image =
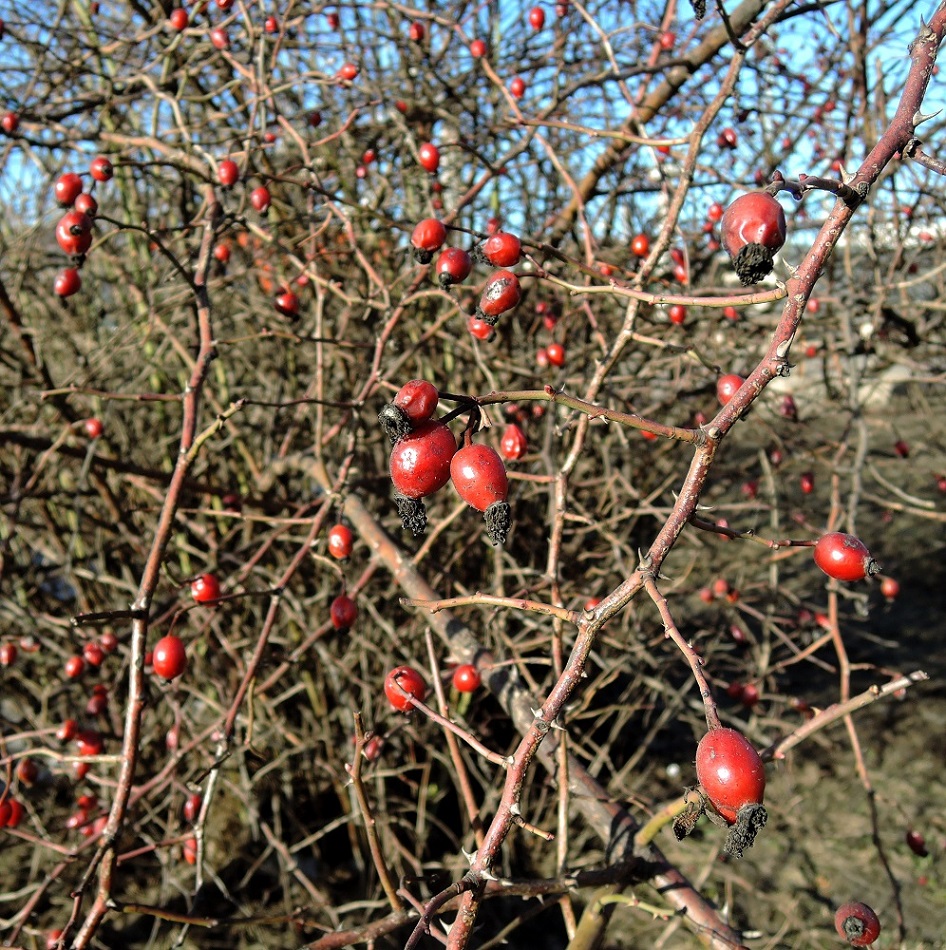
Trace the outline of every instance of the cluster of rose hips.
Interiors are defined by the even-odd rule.
[[[389,466],[403,527],[418,538],[426,531],[427,515],[423,500],[445,486],[451,479],[459,497],[472,507],[483,512],[488,536],[496,544],[504,544],[510,525],[510,509],[507,502],[508,482],[505,468],[499,455],[492,447],[471,442],[479,421],[479,409],[473,401],[465,397],[443,396],[461,403],[461,408],[440,420],[431,418],[442,395],[426,380],[411,380],[400,389],[392,402],[384,407],[379,415],[379,421],[393,443]],[[457,442],[446,422],[456,414],[470,410],[470,422],[463,436],[464,446],[458,449]]]
[[[301,305],[298,295],[288,287],[281,287],[275,296],[274,305],[277,312],[294,320],[299,316]],[[217,168],[217,179],[224,191],[234,187],[240,179],[240,170],[235,160],[227,158],[220,161]],[[267,186],[259,185],[249,193],[249,202],[255,211],[265,217],[268,213],[272,203],[272,196]],[[228,244],[220,243],[215,249],[214,253],[217,260],[224,264],[229,260],[230,250]]]
[[[468,328],[473,336],[483,340],[491,339],[493,328],[501,315],[515,308],[521,300],[522,290],[518,276],[509,269],[519,263],[521,256],[521,242],[515,235],[500,231],[493,234],[470,252],[456,247],[447,247],[441,251],[447,237],[446,227],[437,218],[427,218],[415,225],[411,240],[415,258],[419,264],[429,264],[436,252],[440,251],[435,268],[439,284],[445,289],[461,283],[469,276],[475,262],[487,263],[498,268],[485,282],[476,311],[468,317]]]
[[[176,33],[181,33],[189,26],[190,20],[188,13],[182,6],[171,10],[168,19],[168,26]],[[214,27],[209,32],[209,39],[214,48],[223,51],[230,48],[230,40],[226,29],[222,27]],[[266,33],[273,34],[279,32],[280,24],[275,16],[267,16],[264,22],[264,29]],[[233,6],[234,0],[216,0],[217,7],[222,11],[226,12]],[[205,8],[206,4],[199,4],[194,12],[199,12]]]
[[[67,298],[77,293],[81,288],[82,283],[79,271],[85,259],[85,255],[92,243],[93,220],[98,208],[97,202],[91,193],[83,191],[82,176],[73,172],[66,172],[58,178],[54,187],[55,198],[60,206],[72,209],[65,213],[58,223],[55,232],[57,241],[62,251],[73,259],[73,266],[64,269],[55,277],[54,290],[60,298]],[[106,156],[98,156],[90,163],[89,174],[95,183],[106,183],[113,177],[113,165]]]
[[[421,674],[411,666],[398,666],[388,673],[384,682],[385,695],[392,707],[398,711],[408,713],[414,708],[411,698],[423,702],[427,694],[427,686]],[[458,693],[473,693],[482,685],[481,674],[473,664],[462,664],[457,666],[452,675],[452,684]]]

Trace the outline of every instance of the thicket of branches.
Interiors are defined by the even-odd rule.
[[[883,907],[886,936],[911,933],[886,835],[901,841],[905,816],[876,802],[859,710],[923,680],[927,661],[864,637],[865,620],[892,610],[876,582],[826,584],[809,546],[829,529],[859,535],[893,579],[908,536],[920,538],[916,561],[932,556],[943,519],[943,205],[935,60],[946,11],[909,2],[811,5],[747,0],[706,11],[655,2],[545,5],[541,29],[522,4],[194,4],[181,31],[170,4],[102,2],[9,9],[0,38],[0,192],[7,210],[0,224],[0,591],[0,713],[5,796],[26,810],[3,839],[3,937],[11,946],[345,946],[372,939],[387,947],[439,936],[451,947],[546,938],[549,946],[740,946],[757,931],[773,946],[826,945],[835,905],[853,895]],[[794,839],[805,821],[791,803],[807,762],[838,759],[863,808],[864,848],[843,847],[848,876],[821,888],[822,918],[794,912],[802,897],[721,855],[726,832],[704,822],[682,843],[669,832],[693,785],[696,742],[718,721],[739,728],[770,761],[769,824],[756,848]],[[478,419],[477,441],[496,446],[510,422],[528,438],[526,455],[508,463],[513,528],[503,546],[490,545],[479,516],[448,487],[429,499],[426,536],[403,530],[387,468],[391,446],[376,417],[405,381],[433,382],[456,435]],[[447,245],[470,249],[499,228],[522,239],[521,301],[482,342],[467,327],[492,266],[479,262],[461,285],[445,288],[411,255],[410,234],[428,216],[448,225]],[[770,278],[743,289],[721,247],[718,213],[740,194],[768,187],[785,206],[789,237]],[[92,190],[99,209],[85,260],[72,263],[56,244],[55,183],[104,154],[115,176]],[[430,683],[429,711],[393,712],[381,687],[389,669],[405,663]],[[185,640],[187,671],[166,683],[144,661],[165,634]],[[336,522],[355,531],[351,558],[330,558],[325,538]],[[359,607],[350,630],[334,629],[328,607],[343,592]],[[220,578],[222,599],[195,604],[189,584],[205,572]],[[456,664],[475,663],[484,687],[458,694],[450,680]],[[57,274],[79,262],[82,290],[64,299],[52,291]],[[715,387],[727,372],[749,380],[722,408]],[[418,163],[426,142],[441,152],[436,176]],[[286,289],[299,296],[298,314],[274,305]],[[218,181],[224,159],[240,168],[231,188]],[[263,185],[273,201],[261,215],[250,198]],[[67,675],[68,660],[85,655],[82,675]]]

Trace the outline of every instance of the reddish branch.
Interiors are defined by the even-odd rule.
[[[90,871],[99,865],[98,886],[94,902],[73,942],[74,947],[83,948],[89,945],[108,910],[112,892],[118,840],[125,822],[140,748],[142,716],[146,705],[144,666],[151,602],[158,583],[166,549],[175,525],[175,519],[188,471],[194,459],[192,451],[199,430],[201,393],[215,353],[212,328],[210,302],[206,287],[206,281],[211,259],[218,205],[211,204],[195,269],[194,286],[197,308],[197,332],[199,348],[182,402],[183,414],[178,458],[164,501],[136,597],[131,607],[138,615],[131,625],[129,682],[122,747],[122,760],[115,792],[97,859],[90,866]],[[84,886],[77,889],[73,913],[66,930],[65,939],[77,919],[84,896]],[[83,884],[90,880],[88,873]]]

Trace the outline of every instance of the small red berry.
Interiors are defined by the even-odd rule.
[[[450,477],[458,494],[467,504],[484,513],[488,537],[496,544],[504,543],[509,530],[510,512],[506,500],[508,493],[508,480],[504,464],[498,453],[489,446],[478,444],[470,444],[457,451],[450,464]]]
[[[735,823],[740,808],[747,804],[762,804],[766,782],[764,765],[758,753],[751,743],[738,731],[730,728],[715,728],[705,734],[698,746],[696,756],[697,778],[707,796],[721,816],[729,823]]]
[[[28,756],[19,760],[15,772],[17,778],[19,782],[29,787],[33,785],[39,776],[39,768],[34,760]]]
[[[74,256],[82,255],[90,248],[92,241],[92,219],[86,214],[73,210],[66,213],[60,220],[56,228],[56,239],[64,253]]]
[[[873,909],[864,903],[851,901],[838,908],[835,917],[835,925],[838,935],[846,940],[850,946],[860,947],[872,945],[879,936],[881,929],[880,921]]]
[[[468,277],[472,269],[472,258],[464,249],[450,247],[443,250],[439,256],[436,266],[436,270],[439,282],[444,289],[448,287],[461,282]]]
[[[184,841],[182,848],[182,853],[185,861],[190,865],[195,865],[197,861],[198,851],[198,843],[196,837],[190,837]]]
[[[521,243],[519,238],[514,235],[500,231],[489,237],[482,246],[481,251],[482,256],[490,263],[498,267],[513,267],[519,262],[521,255]]]
[[[79,656],[72,656],[67,661],[65,665],[65,673],[67,677],[74,679],[79,677],[84,672],[85,666],[85,661]]]
[[[519,279],[513,272],[506,270],[498,270],[487,281],[484,287],[477,310],[477,314],[488,323],[494,324],[500,315],[516,307],[520,301],[522,293]]]
[[[501,438],[500,445],[500,449],[503,456],[509,460],[517,460],[523,457],[526,453],[528,449],[528,444],[527,439],[522,429],[514,423],[510,423],[505,429]]]
[[[911,829],[906,832],[905,840],[907,845],[913,853],[920,857],[927,857],[929,853],[926,844],[924,836],[920,832]]]
[[[169,634],[159,640],[153,648],[152,663],[154,672],[159,676],[167,680],[175,679],[183,673],[186,666],[186,654],[183,642],[177,635]]]
[[[452,681],[454,686],[458,692],[473,692],[481,686],[481,677],[476,667],[471,664],[464,664],[457,667],[453,675]]]
[[[667,51],[672,50],[676,42],[676,35],[673,31],[667,30],[660,35],[659,44],[662,50]]]
[[[522,98],[525,93],[526,87],[524,80],[517,76],[513,78],[509,85],[509,89],[512,96],[517,99]]]
[[[560,367],[564,366],[566,357],[564,347],[558,343],[550,343],[546,348],[546,353],[548,358],[548,362],[553,366]]]
[[[814,478],[814,473],[810,472],[804,472],[800,477],[800,485],[801,491],[805,494],[811,494],[814,490],[815,481]]]
[[[881,581],[880,589],[883,596],[888,600],[893,600],[897,598],[900,592],[900,583],[892,577],[884,577]]]
[[[334,599],[330,606],[330,616],[332,624],[336,630],[348,630],[354,623],[358,615],[358,609],[356,603],[345,594],[341,594]]]
[[[64,298],[71,296],[79,292],[82,284],[81,277],[78,270],[74,268],[66,268],[59,272],[54,281],[54,291],[57,296]]]
[[[446,239],[446,229],[442,222],[434,218],[429,218],[421,221],[415,226],[411,238],[411,244],[414,249],[414,256],[419,264],[428,264],[432,258],[434,252],[440,249]]]
[[[395,489],[403,496],[414,499],[425,497],[442,488],[450,478],[450,462],[456,452],[456,441],[450,429],[443,423],[428,419],[419,425],[410,433],[402,438],[392,449],[390,460],[390,473]]]
[[[203,801],[202,795],[198,793],[192,793],[185,801],[183,808],[183,814],[186,821],[192,823],[196,820],[199,815]]]
[[[409,37],[411,41],[419,43],[423,41],[426,32],[423,24],[415,21],[410,24],[409,31]]]
[[[94,667],[99,667],[104,661],[105,657],[105,653],[100,644],[93,642],[88,642],[83,647],[83,658],[88,664]]]
[[[107,631],[100,638],[99,643],[102,649],[109,654],[114,653],[118,646],[118,641],[116,636],[113,632]]]
[[[191,593],[194,599],[198,603],[205,603],[216,601],[221,596],[221,586],[217,576],[211,573],[206,573],[196,578],[191,584]]]
[[[545,22],[545,13],[542,7],[536,6],[529,11],[528,18],[529,22],[533,29],[537,31],[543,29]]]
[[[393,404],[401,410],[414,427],[431,418],[438,405],[439,393],[436,387],[428,381],[421,379],[417,379],[406,382],[394,397]]]
[[[13,112],[6,112],[0,120],[0,126],[6,134],[11,136],[15,134],[19,126],[19,118],[17,114]]]
[[[25,811],[23,806],[18,800],[11,798],[6,799],[10,809],[5,825],[8,828],[17,828],[22,821]]]
[[[734,200],[724,212],[721,225],[722,243],[733,262],[737,275],[744,285],[756,283],[772,272],[773,256],[783,246],[786,236],[786,224],[784,211],[780,203],[766,192],[755,192],[742,195]]]
[[[473,58],[481,58],[486,55],[487,50],[485,42],[482,40],[478,39],[472,41],[469,48],[470,53]]]
[[[435,174],[439,166],[440,158],[439,149],[432,143],[426,142],[420,146],[418,154],[419,163],[429,174]]]
[[[74,203],[74,209],[79,212],[85,214],[91,218],[98,212],[98,204],[94,197],[88,193],[82,192],[76,199]]]
[[[82,190],[82,179],[78,174],[70,172],[61,175],[57,180],[54,187],[55,200],[63,207],[68,207],[72,205]]]
[[[102,754],[104,747],[104,742],[99,732],[93,729],[86,729],[77,733],[75,737],[78,753],[81,756],[92,756]]]
[[[427,690],[425,682],[419,673],[409,666],[399,666],[390,671],[387,675],[384,682],[384,692],[389,702],[397,711],[410,712],[413,706],[409,699],[403,694],[406,692],[420,701],[424,700]]]
[[[179,8],[172,10],[169,16],[169,25],[177,32],[181,32],[188,27],[189,19],[186,10]]]
[[[228,49],[230,45],[228,34],[225,29],[217,27],[210,31],[210,41],[215,48],[222,51]]]
[[[259,186],[250,193],[250,202],[254,209],[259,213],[265,215],[268,211],[271,205],[271,194],[266,186]]]
[[[508,481],[504,465],[498,454],[491,447],[480,444],[472,444],[462,448],[455,453],[450,465],[450,474],[455,488],[462,499],[479,511],[484,511],[494,503],[506,500],[508,493]]]
[[[725,374],[718,379],[717,384],[717,396],[721,405],[727,405],[737,393],[745,381],[745,379],[737,374]]]
[[[350,529],[344,524],[336,524],[330,530],[328,536],[328,549],[330,554],[335,558],[339,560],[347,559],[351,554],[353,546],[353,535]]]
[[[723,206],[717,202],[713,202],[707,210],[707,219],[712,222],[717,222],[722,219],[724,212]]]
[[[474,315],[469,315],[467,322],[467,326],[471,335],[482,341],[490,341],[495,335],[494,326]]]
[[[338,77],[342,80],[350,82],[357,78],[360,72],[359,68],[355,63],[347,62],[342,65],[338,72]]]
[[[64,742],[68,742],[75,738],[78,732],[78,725],[76,720],[71,718],[65,720],[56,731],[56,736],[59,741]]]
[[[300,301],[298,296],[293,291],[283,288],[279,294],[275,297],[274,304],[276,311],[283,315],[292,318],[299,317]]]
[[[112,162],[105,156],[98,156],[90,163],[90,173],[92,178],[101,183],[108,182],[113,176],[114,172]]]
[[[878,568],[866,546],[857,537],[839,532],[831,532],[821,537],[814,548],[814,560],[818,567],[829,576],[838,580],[850,582],[861,580],[867,576],[876,572]]]
[[[220,243],[215,245],[213,254],[216,260],[223,264],[228,263],[231,257],[231,248],[229,244],[225,243]]]
[[[17,659],[18,651],[16,645],[12,643],[5,643],[0,646],[0,667],[9,667],[13,665]]]
[[[84,421],[83,426],[87,435],[91,439],[98,439],[103,433],[104,429],[102,421],[95,416]]]
[[[898,439],[894,444],[894,452],[901,458],[908,458],[910,453],[909,445],[903,439]]]
[[[686,306],[679,304],[674,304],[669,307],[668,311],[668,315],[671,323],[678,325],[684,325],[687,315],[687,310]]]
[[[321,124],[322,118],[321,113],[317,110],[313,110],[308,115],[307,119],[308,123],[311,128],[317,128]]]
[[[264,22],[264,31],[271,34],[278,32],[279,28],[279,23],[276,17],[272,16],[268,16]]]
[[[738,136],[735,130],[730,127],[725,127],[717,138],[717,147],[724,148],[732,150],[736,148],[738,144]]]
[[[650,242],[649,238],[646,234],[640,233],[635,235],[630,244],[630,248],[632,253],[639,258],[644,258],[649,254],[650,248]]]
[[[219,183],[225,188],[230,188],[239,180],[239,168],[236,162],[231,159],[224,159],[218,163],[217,175]]]

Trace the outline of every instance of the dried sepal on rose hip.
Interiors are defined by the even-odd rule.
[[[439,399],[438,390],[431,383],[421,379],[414,379],[404,384],[395,396],[393,401],[383,407],[378,417],[380,424],[392,443],[396,443],[421,423],[430,419],[437,406]]]
[[[723,245],[732,260],[736,273],[743,285],[758,283],[772,271],[775,253],[783,246],[786,236],[786,223],[784,211],[780,203],[771,195],[766,192],[752,192],[736,198],[726,209],[721,219],[721,237]]]
[[[764,765],[753,745],[736,729],[719,727],[706,732],[698,746],[696,756],[696,771],[698,780],[711,807],[710,818],[715,812],[729,827],[725,848],[725,852],[738,859],[752,845],[757,834],[766,823],[767,813],[762,804],[766,782]]]
[[[851,901],[838,908],[835,917],[835,924],[838,934],[851,946],[860,947],[869,946],[875,942],[879,936],[881,929],[880,919],[870,906],[858,901]]]
[[[508,479],[504,465],[498,453],[489,446],[471,443],[457,451],[450,464],[450,476],[461,499],[483,513],[488,536],[494,544],[504,544],[511,524],[511,510],[506,500],[508,493]]]

